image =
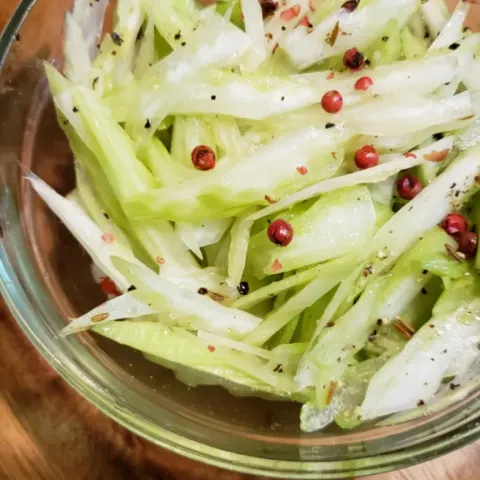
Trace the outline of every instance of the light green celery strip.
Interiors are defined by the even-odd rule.
[[[353,263],[352,258],[345,258],[323,264],[322,269],[316,278],[307,285],[299,292],[289,299],[282,307],[268,315],[258,327],[243,340],[247,343],[258,346],[262,345],[294,317],[316,302],[320,298],[327,293],[346,277],[351,270]]]

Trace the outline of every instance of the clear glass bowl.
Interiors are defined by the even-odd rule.
[[[0,291],[24,332],[49,363],[82,395],[108,415],[132,431],[161,446],[196,460],[242,472],[291,479],[343,478],[397,469],[431,459],[480,438],[480,392],[474,392],[433,415],[390,427],[368,426],[352,432],[341,432],[335,429],[315,434],[302,434],[298,428],[298,405],[251,398],[238,398],[217,387],[189,388],[175,379],[171,372],[145,361],[138,353],[87,333],[64,339],[56,335],[68,317],[75,316],[100,303],[102,297],[91,279],[88,257],[59,222],[33,193],[22,177],[22,169],[30,168],[62,194],[66,194],[74,185],[72,158],[67,142],[57,125],[42,67],[43,59],[60,65],[64,13],[71,5],[71,0],[23,0],[0,38],[0,208],[1,212],[0,247]]]

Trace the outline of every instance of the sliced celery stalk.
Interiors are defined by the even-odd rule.
[[[448,22],[449,18],[449,14],[447,5],[445,0],[430,0],[426,2],[422,2],[421,9],[422,14],[431,36],[434,40],[436,38]]]
[[[109,323],[95,327],[95,332],[113,340],[164,360],[195,368],[206,369],[223,376],[222,369],[229,368],[235,372],[239,372],[274,388],[275,393],[287,395],[295,389],[293,378],[285,373],[277,373],[267,368],[265,363],[254,356],[240,352],[236,352],[228,348],[209,344],[195,335],[184,330],[167,328],[155,322],[147,321],[128,321],[122,322]],[[238,376],[233,374],[232,379],[237,381]],[[226,378],[230,378],[227,373]]]
[[[368,189],[364,187],[352,187],[352,188],[328,193],[323,196],[306,212],[291,220],[294,236],[292,241],[287,247],[278,247],[269,240],[266,229],[254,236],[251,240],[248,261],[250,270],[260,278],[273,273],[279,273],[289,271],[342,256],[353,251],[360,251],[372,237],[376,220],[375,210]]]
[[[433,182],[398,212],[377,232],[365,253],[365,262],[340,286],[332,300],[332,306],[325,315],[324,322],[332,320],[339,307],[343,304],[347,309],[368,284],[377,278],[383,272],[394,264],[398,258],[430,229],[441,222],[446,215],[452,211],[457,210],[478,190],[475,179],[480,171],[480,147],[474,147],[463,154],[456,160]],[[456,196],[457,186],[461,186],[460,193]],[[364,277],[365,269],[370,273]],[[406,224],[410,225],[408,229],[403,228]]]
[[[241,338],[248,334],[260,323],[261,319],[242,311],[225,307],[214,301],[207,295],[202,295],[178,286],[156,274],[145,266],[125,261],[118,256],[112,260],[117,267],[137,289],[130,294],[147,305],[161,312],[169,313],[171,317],[176,319],[180,326],[193,330],[202,330],[232,338]]]
[[[130,318],[136,318],[146,315],[150,315],[155,313],[154,309],[141,302],[128,293],[110,300],[92,310],[78,318],[72,319],[71,323],[62,329],[61,334],[65,336],[83,331],[88,329],[108,322]]]
[[[402,51],[405,58],[409,60],[423,57],[428,48],[428,44],[427,40],[420,36],[420,38],[412,33],[408,27],[403,29],[401,33]]]
[[[354,258],[350,257],[345,257],[323,264],[316,278],[285,302],[278,310],[274,311],[264,319],[262,323],[245,338],[245,342],[255,345],[262,345],[293,318],[315,303],[321,297],[326,294],[347,276],[352,267]]]
[[[132,71],[137,37],[144,19],[144,15],[141,6],[140,0],[119,0],[115,15],[113,30],[111,34],[104,36],[103,40],[100,46],[99,53],[95,60],[90,75],[90,80],[92,88],[97,92],[102,95],[109,93],[116,88],[127,83],[133,78]]]
[[[253,119],[263,119],[270,116],[290,112],[319,102],[323,94],[310,86],[295,81],[295,79],[255,75],[240,75],[226,71],[217,72],[213,71],[207,79],[208,80],[197,83],[180,102],[172,107],[172,111],[177,114],[213,114],[230,115],[242,118]]]
[[[133,264],[142,265],[134,256],[130,248],[117,242],[114,236],[109,232],[103,232],[79,206],[56,193],[55,191],[39,178],[30,172],[26,177],[34,189],[42,198],[53,212],[57,215],[90,255],[95,263],[103,271],[113,280],[120,290],[126,291],[131,284],[117,268],[113,265],[111,257],[113,255],[126,259]]]
[[[244,16],[245,30],[251,41],[252,46],[250,51],[243,62],[242,67],[245,71],[255,71],[261,63],[265,60],[267,53],[265,38],[265,31],[261,5],[257,0],[240,0],[241,9]]]
[[[475,112],[470,92],[464,92],[452,97],[441,99],[405,94],[400,102],[399,98],[376,98],[369,102],[346,108],[338,115],[338,119],[355,132],[366,135],[404,135],[411,134],[417,131],[474,116]]]
[[[192,151],[198,146],[204,145],[210,147],[218,160],[214,131],[211,124],[205,118],[176,116],[175,118],[170,152],[174,161],[191,170],[193,174],[206,175],[203,171],[196,170],[192,162]]]
[[[364,55],[368,58],[373,66],[386,64],[390,64],[400,59],[402,54],[401,31],[396,19],[391,19],[386,25],[379,39],[378,39],[364,51]]]
[[[94,3],[89,0],[75,0],[73,6],[72,17],[73,19],[81,29],[83,39],[88,48],[90,60],[94,60],[98,53],[97,45],[99,36],[101,35],[103,28],[105,14],[108,4],[108,0],[99,0]]]
[[[194,0],[163,0],[159,2],[155,0],[142,0],[143,7],[155,24],[156,28],[160,34],[168,43],[173,48],[179,47],[184,42],[188,40],[201,18],[201,13]]]
[[[309,11],[309,0],[283,0],[276,10],[273,16],[266,20],[265,25],[265,35],[267,47],[267,51],[273,53],[279,44],[286,37],[288,33],[293,31]],[[297,27],[303,30],[305,27]]]
[[[469,12],[471,4],[464,2],[459,2],[457,5],[455,10],[450,18],[430,47],[430,50],[436,50],[441,48],[448,47],[452,44],[460,42],[462,40],[464,23]]]
[[[376,0],[369,3],[365,8],[357,9],[352,14],[341,9],[333,13],[310,31],[301,28],[297,28],[280,41],[280,45],[288,54],[291,60],[298,68],[303,69],[321,61],[336,55],[342,54],[348,49],[354,47],[363,50],[380,36],[386,24],[392,19],[396,19],[401,29],[418,7],[419,2],[415,0]],[[337,23],[344,34],[335,33],[335,27]]]
[[[404,311],[417,295],[431,279],[432,275],[425,268],[424,264],[434,258],[446,254],[446,245],[453,249],[457,247],[456,241],[448,235],[445,231],[438,227],[433,227],[421,240],[402,256],[398,260],[390,271],[388,277],[385,281],[378,299],[378,306],[375,315],[387,322],[392,321]]]
[[[246,34],[231,24],[226,23],[219,14],[207,15],[188,39],[184,41],[185,45],[177,48],[169,55],[148,69],[139,81],[138,89],[133,88],[133,97],[130,104],[132,110],[128,119],[127,128],[133,138],[141,142],[151,137],[173,106],[183,98],[185,91],[189,89],[199,75],[208,67],[230,67],[238,64],[242,56],[250,46],[250,39]]]
[[[456,281],[452,285],[440,298],[434,310],[432,319],[416,333],[401,352],[380,369],[370,382],[361,412],[364,419],[377,417],[416,407],[419,402],[428,402],[440,387],[443,378],[453,372],[455,374],[465,360],[478,357],[480,353],[477,346],[480,340],[480,325],[478,318],[480,311],[480,285],[478,277],[465,277]]]
[[[65,62],[65,76],[74,83],[82,84],[86,86],[90,86],[90,71],[92,67],[88,44],[85,42],[82,30],[71,14],[67,12],[65,19],[65,38],[64,42]]]
[[[162,186],[175,185],[181,182],[182,178],[182,170],[174,162],[169,152],[159,138],[153,137],[150,142],[147,142],[141,146],[138,151],[138,156]]]
[[[135,196],[125,206],[127,214],[138,220],[161,218],[179,221],[195,221],[199,218],[222,218],[235,215],[240,211],[250,206],[267,204],[316,181],[330,177],[336,172],[343,156],[339,147],[348,134],[341,129],[322,130],[313,128],[308,128],[299,132],[282,136],[238,163],[219,164],[213,171],[203,172],[207,175],[184,182],[181,186],[169,187],[151,191]],[[305,167],[308,173],[299,173],[298,167]]]

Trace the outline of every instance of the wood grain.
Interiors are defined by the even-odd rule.
[[[228,472],[194,462],[156,447],[130,433],[106,417],[80,397],[47,365],[20,331],[11,315],[0,300],[0,480],[44,479],[49,480],[115,479],[166,480],[253,480],[257,478]],[[476,444],[426,464],[398,472],[369,477],[376,480],[475,480],[480,478],[480,445]],[[0,0],[0,31],[12,13],[17,0]]]

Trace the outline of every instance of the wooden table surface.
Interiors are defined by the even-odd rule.
[[[245,480],[254,478],[209,467],[183,458],[154,446],[130,433],[110,420],[80,397],[47,365],[23,335],[0,298],[0,480],[9,479],[14,480],[35,479],[56,480],[107,479],[218,480]],[[474,480],[480,478],[480,444],[475,444],[426,464],[398,472],[369,477],[378,480]],[[0,32],[16,5],[18,0],[0,0]]]

